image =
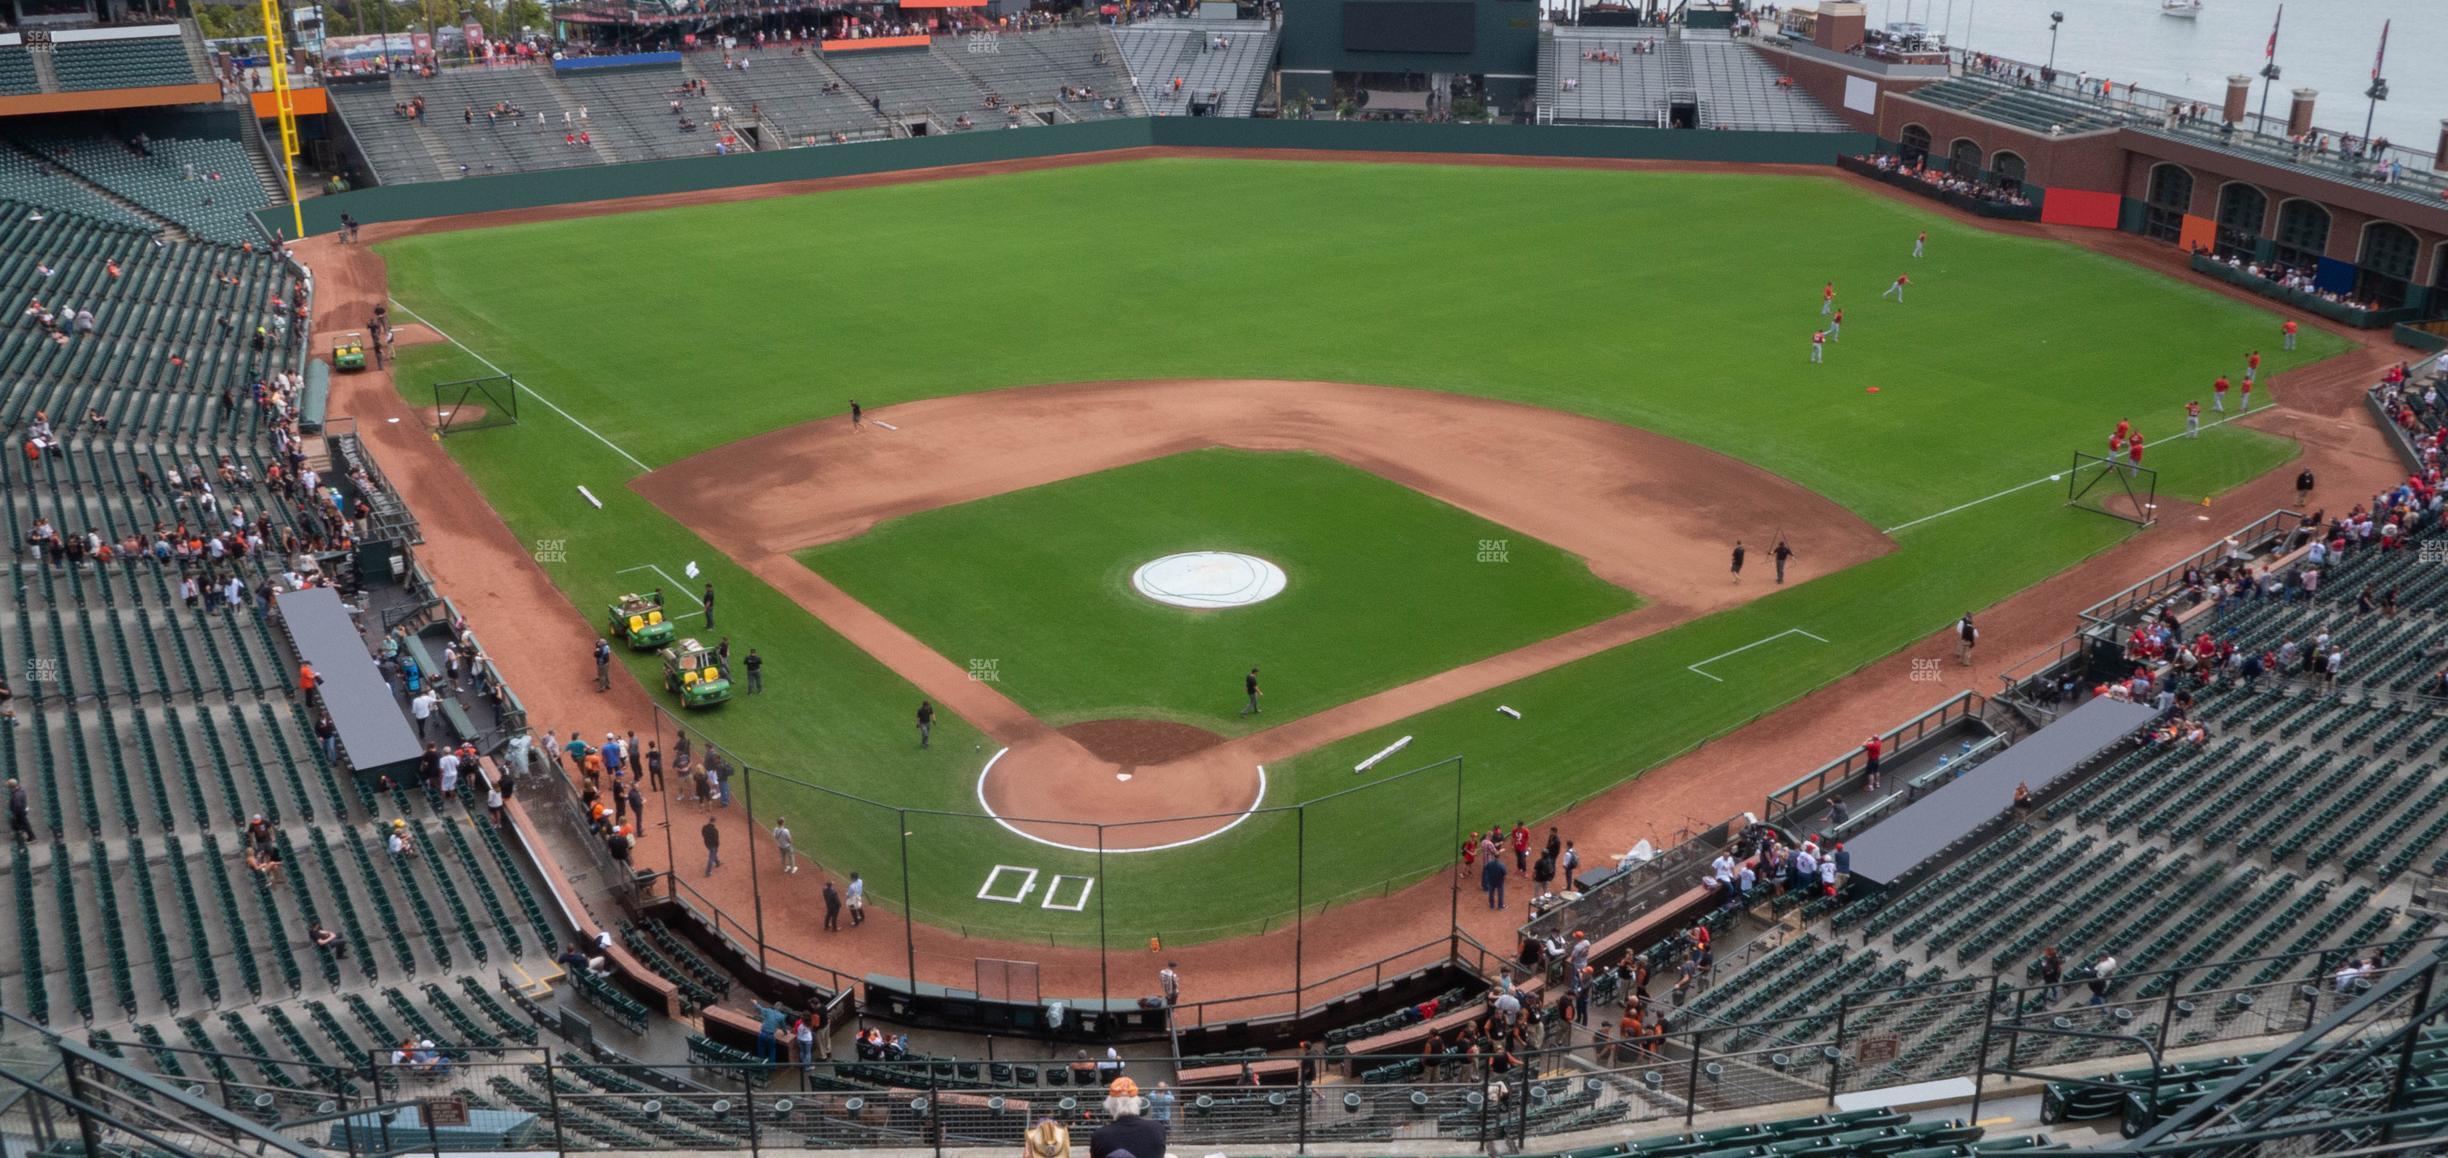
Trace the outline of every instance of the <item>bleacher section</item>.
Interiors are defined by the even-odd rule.
[[[20,46],[0,46],[0,95],[23,95],[39,92],[40,84],[35,65],[27,49]]]
[[[1275,57],[1278,35],[1259,22],[1153,18],[1114,29],[1113,36],[1150,114],[1158,116],[1191,116],[1193,102],[1217,97],[1217,115],[1242,117],[1253,114]]]
[[[129,39],[62,41],[53,48],[54,65],[62,91],[76,91],[207,83],[197,72],[184,40],[176,36]]]
[[[230,139],[148,138],[144,155],[119,140],[72,134],[28,134],[19,142],[44,162],[73,173],[181,227],[198,238],[231,244],[262,241],[263,237],[251,214],[275,202],[244,145]],[[114,209],[119,217],[136,218]]]
[[[796,53],[783,49],[734,48],[731,56],[750,65],[744,70],[691,60],[687,73],[706,79],[715,97],[742,110],[740,123],[747,124],[751,110],[785,137],[784,146],[879,139],[886,134],[886,123],[870,106],[866,97],[855,91],[815,53]]]
[[[93,331],[59,337],[16,315],[0,337],[0,372],[19,385],[0,406],[9,451],[0,481],[15,580],[0,592],[0,656],[14,693],[0,738],[0,773],[24,783],[37,839],[0,861],[0,903],[16,936],[0,962],[0,1006],[61,1033],[82,1024],[94,1046],[152,1071],[196,1081],[205,1096],[266,1122],[311,1114],[335,1091],[350,1092],[368,1059],[413,1034],[469,1047],[534,1040],[534,1030],[491,993],[494,977],[525,967],[542,977],[568,931],[549,915],[519,851],[488,821],[473,777],[449,800],[418,786],[379,790],[327,761],[289,678],[295,662],[252,594],[288,564],[283,541],[331,534],[322,513],[268,482],[285,459],[249,384],[301,364],[304,283],[284,256],[208,242],[175,242],[61,208],[0,201],[0,295],[95,315]],[[268,545],[212,562],[156,558],[145,549],[175,526],[210,526],[243,509]],[[214,609],[181,591],[185,579],[207,573],[246,589],[239,605]],[[249,818],[262,817],[281,869],[261,876],[246,861]],[[404,820],[422,855],[394,859],[376,826]],[[42,415],[59,441],[39,455],[21,453]],[[338,934],[346,955],[315,949],[306,935],[318,923]],[[34,548],[28,535],[44,522],[78,546]]]
[[[1056,112],[1059,120],[1089,120],[1145,114],[1122,69],[1120,52],[1105,27],[1051,29],[1017,36],[965,37],[939,46],[958,67],[974,76],[1006,104]],[[1099,99],[1065,100],[1064,87],[1093,89]],[[1117,109],[1106,110],[1102,97],[1119,101]]]
[[[926,116],[947,131],[956,117],[969,113],[976,122],[988,123],[989,115],[981,105],[990,89],[974,76],[953,66],[949,54],[933,49],[887,50],[839,54],[826,62],[861,94],[882,99],[884,115],[891,118]],[[999,124],[1003,116],[993,113],[992,122]]]
[[[2052,90],[2020,87],[1976,76],[1962,76],[1911,90],[1904,98],[2031,131],[2052,134],[2076,134],[2111,129],[2124,122],[2112,108]]]
[[[1779,84],[1779,74],[1748,45],[1735,41],[1725,31],[1676,29],[1672,30],[1569,26],[1556,28],[1540,47],[1539,97],[1555,122],[1667,127],[1670,105],[1682,101],[1697,102],[1697,129],[1844,132],[1846,125],[1796,86]]]
[[[429,78],[398,72],[384,82],[334,85],[328,88],[334,107],[352,130],[381,182],[399,183],[584,166],[630,159],[626,129],[588,107],[586,120],[577,119],[583,102],[541,68],[446,69]],[[592,148],[566,145],[562,113],[572,115],[572,127],[587,127],[593,136]],[[419,97],[427,100],[423,118],[401,117],[395,108]],[[502,102],[518,109],[518,115],[496,118],[487,114]],[[711,138],[700,133],[701,151],[711,152]]]
[[[146,229],[150,223],[124,207],[97,194],[55,164],[15,148],[0,144],[0,197],[25,203],[29,212],[42,207],[53,207],[136,229]]]
[[[1664,33],[1659,29],[1559,28],[1541,44],[1540,93],[1557,122],[1627,124],[1664,127],[1669,86]],[[1654,45],[1659,51],[1644,51]]]

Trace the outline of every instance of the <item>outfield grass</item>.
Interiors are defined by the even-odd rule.
[[[2184,401],[2258,345],[2274,372],[2343,348],[2316,330],[2292,353],[2277,352],[2273,315],[2068,245],[1989,234],[1834,181],[1791,177],[1163,159],[422,237],[383,244],[399,299],[649,466],[840,408],[1029,383],[1169,376],[1321,378],[1448,389],[1545,405],[1682,436],[1799,480],[1884,526],[1898,526],[2064,468],[2073,449],[2098,451],[2117,417],[2173,433]],[[1350,787],[1349,757],[1405,733],[1422,759],[1467,753],[1469,816],[1537,819],[1882,656],[2118,541],[2124,524],[2062,507],[2063,492],[2042,486],[1900,531],[1898,551],[1835,576],[1813,581],[1490,694],[1526,711],[1518,724],[1462,702],[1271,769],[1273,801],[1309,798]],[[448,446],[523,537],[568,540],[552,575],[591,620],[624,566],[698,562],[722,588],[725,629],[768,657],[769,695],[700,720],[739,752],[826,785],[920,808],[974,808],[971,732],[957,720],[928,754],[908,744],[907,711],[919,694],[621,485],[637,467],[548,407],[533,406],[520,427],[454,436]],[[1139,858],[1103,885],[1114,943],[1158,931],[1178,940],[1246,931],[1291,903],[1280,873],[1232,890],[1197,887],[1291,862],[1289,825],[1260,819],[1216,843]],[[916,907],[928,919],[980,930],[1089,937],[1095,925],[973,900],[987,864],[1048,851],[947,820],[912,868]],[[1417,807],[1366,798],[1337,803],[1346,830],[1307,849],[1312,904],[1424,871],[1445,854]],[[895,823],[774,786],[772,800],[790,809],[803,847],[838,868],[865,868],[880,901],[896,902]],[[2153,439],[2163,501],[2219,492],[2288,458],[2283,441],[2227,427],[2195,440]],[[1834,277],[1848,307],[1844,340],[1820,368],[1804,362],[1821,282]],[[462,353],[429,347],[403,358],[403,390],[484,371]],[[1724,684],[1694,677],[1684,666],[1793,627],[1810,630],[1711,667]],[[1912,264],[1912,303],[1879,303],[1875,291]],[[1009,205],[1094,206],[1012,225]],[[1182,214],[1185,189],[1231,213]],[[1926,227],[1932,257],[1908,263],[1911,235]]]
[[[1230,734],[1268,726],[1579,627],[1638,605],[1633,595],[1592,575],[1583,561],[1544,543],[1321,455],[1207,449],[897,519],[856,538],[803,551],[796,557],[955,662],[992,659],[1000,691],[1055,726],[1100,719],[1159,717]],[[1261,604],[1226,610],[1189,610],[1161,604],[1131,589],[1131,572],[1150,559],[1187,550],[1228,550],[1258,555],[1286,571],[1286,590]],[[1241,676],[1254,665],[1267,673],[1264,718],[1241,717]],[[1485,540],[1505,540],[1502,563],[1479,558]]]

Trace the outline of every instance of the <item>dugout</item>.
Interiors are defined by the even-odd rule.
[[[411,779],[423,749],[336,590],[325,586],[280,593],[276,606],[294,652],[315,671],[322,706],[335,725],[341,747],[352,769],[363,779],[389,773],[395,780]]]
[[[1501,115],[1514,113],[1535,95],[1540,11],[1535,0],[1285,0],[1280,48],[1280,76],[1287,96],[1299,92],[1329,104],[1349,98],[1359,107],[1360,93],[1434,95],[1425,105],[1443,109],[1456,99],[1479,100]],[[1404,102],[1398,113],[1407,116],[1426,111]]]

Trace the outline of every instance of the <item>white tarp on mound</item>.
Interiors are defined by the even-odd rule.
[[[1169,605],[1197,609],[1210,609],[1244,606],[1265,600],[1283,591],[1287,581],[1284,572],[1272,563],[1254,556],[1232,552],[1202,551],[1168,555],[1140,566],[1131,579],[1138,593]]]

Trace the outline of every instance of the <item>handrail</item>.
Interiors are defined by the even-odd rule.
[[[1859,747],[1770,793],[1764,806],[1764,818],[1773,824],[1813,803],[1834,785],[1849,781],[1866,766],[1864,749]],[[1979,718],[1985,700],[1976,693],[1965,690],[1893,728],[1875,734],[1888,743],[1888,755],[1900,755],[1903,749],[1932,732],[1965,720]]]
[[[2156,601],[2157,597],[2181,587],[2181,575],[2187,570],[2211,564],[2240,551],[2248,557],[2259,556],[2283,534],[2301,526],[2307,520],[2303,513],[2281,508],[2224,537],[2203,550],[2160,571],[2085,609],[2080,616],[2086,624],[2108,625],[2124,615]]]

